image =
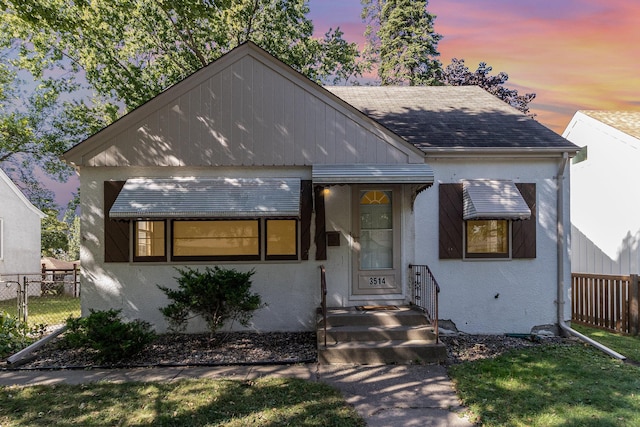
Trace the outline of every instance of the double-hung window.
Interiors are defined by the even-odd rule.
[[[135,249],[134,247],[134,261],[166,261],[166,222],[158,220],[143,220],[134,222]]]
[[[266,219],[265,234],[265,260],[298,260],[298,221],[295,219]]]
[[[502,219],[494,219],[490,220],[469,220],[465,221],[465,256],[468,258],[508,258],[510,255],[509,237],[510,221]]]

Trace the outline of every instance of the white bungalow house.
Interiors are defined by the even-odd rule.
[[[41,242],[41,219],[46,216],[29,201],[8,176],[0,168],[0,222],[0,299],[7,299],[16,298],[17,286],[14,282],[20,279],[25,274],[31,274],[40,272]],[[30,295],[40,294],[39,287],[29,287]]]
[[[176,286],[176,267],[217,265],[255,271],[252,288],[269,305],[255,313],[251,328],[260,331],[303,331],[315,329],[317,308],[321,302],[320,265],[326,268],[327,306],[336,307],[407,305],[414,299],[414,265],[427,265],[440,286],[438,318],[468,333],[527,333],[538,328],[550,328],[570,317],[569,306],[563,304],[571,284],[566,232],[569,228],[568,159],[578,147],[477,87],[321,87],[251,43],[245,43],[66,152],[64,158],[76,167],[80,176],[81,212],[82,310],[119,308],[126,317],[146,319],[162,332],[168,325],[158,309],[169,302],[156,285]],[[193,323],[190,331],[204,330],[204,325]]]
[[[581,148],[581,152],[573,159],[571,167],[571,211],[572,233],[571,250],[572,272],[613,275],[640,274],[640,217],[638,213],[640,202],[636,196],[638,179],[637,172],[640,159],[640,111],[577,111],[562,135]]]

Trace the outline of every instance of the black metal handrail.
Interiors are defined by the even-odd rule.
[[[434,328],[437,342],[439,338],[438,321],[438,296],[440,288],[433,274],[427,265],[420,265],[410,264],[409,267],[411,271],[410,279],[411,279],[412,290],[411,303],[421,309],[425,314],[430,323],[434,326]]]
[[[327,347],[327,337],[326,339],[327,334],[326,329],[327,331],[327,314],[326,297],[327,293],[326,276],[326,270],[323,264],[320,266],[321,276],[321,308],[323,319],[324,341],[324,346]]]

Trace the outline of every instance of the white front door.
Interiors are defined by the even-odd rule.
[[[399,186],[383,186],[373,187],[355,186],[353,194],[354,218],[353,248],[354,264],[354,277],[352,288],[352,295],[375,295],[398,294],[402,292],[400,271],[399,267],[400,259],[400,194],[401,190]]]

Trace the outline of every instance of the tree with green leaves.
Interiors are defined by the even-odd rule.
[[[36,179],[33,173],[36,166],[49,175],[60,178],[67,177],[69,170],[58,158],[64,149],[65,137],[56,116],[56,103],[59,95],[57,87],[49,82],[41,84],[28,93],[23,88],[24,86],[17,77],[18,71],[10,66],[11,62],[6,55],[0,55],[0,165],[14,180],[20,183],[19,187],[26,193],[37,188],[32,186]]]
[[[64,182],[72,174],[72,169],[60,159],[60,155],[81,137],[99,129],[106,120],[94,116],[104,111],[97,105],[91,110],[86,109],[83,103],[75,101],[71,98],[79,88],[73,77],[65,74],[51,65],[33,59],[33,66],[25,67],[31,51],[17,43],[6,22],[7,15],[0,13],[0,166],[12,179],[32,203],[42,210],[57,208],[53,202],[53,192],[43,187],[41,182],[44,175],[53,180]]]
[[[12,35],[25,68],[36,69],[43,63],[76,72],[82,71],[86,80],[95,93],[112,104],[123,106],[126,113],[245,41],[252,41],[316,82],[328,77],[347,78],[355,72],[356,44],[343,41],[341,30],[330,31],[320,40],[312,38],[313,25],[306,16],[309,11],[307,0],[211,0],[194,2],[189,0],[141,0],[121,2],[105,0],[70,2],[66,0],[0,0],[4,10],[2,27]]]
[[[76,215],[76,211],[79,204],[79,198],[76,194],[73,199],[69,202],[62,218],[60,220],[58,210],[53,208],[46,208],[42,211],[47,215],[41,222],[41,252],[43,257],[52,257],[66,261],[75,261],[79,259],[80,241],[80,218]]]
[[[443,82],[448,85],[458,86],[471,85],[476,85],[481,87],[510,105],[524,113],[533,117],[534,115],[530,113],[529,106],[530,102],[535,98],[536,93],[528,93],[524,95],[520,95],[517,90],[506,88],[504,85],[509,77],[507,73],[501,72],[496,75],[490,75],[492,68],[484,62],[480,62],[475,72],[471,72],[469,68],[465,65],[464,59],[453,58],[450,64],[444,69],[443,76]]]
[[[438,56],[437,45],[442,36],[434,31],[435,16],[427,11],[428,1],[398,0],[361,0],[363,6],[362,17],[367,24],[365,34],[366,43],[363,55],[368,66],[376,69],[382,85],[397,85],[401,84],[416,85],[434,85],[440,83],[441,65]]]
[[[0,0],[0,151],[0,163],[20,183],[25,174],[28,181],[19,185],[37,207],[51,208],[33,200],[52,199],[51,194],[41,187],[36,176],[28,173],[37,165],[56,180],[64,180],[71,170],[59,160],[60,154],[75,144],[242,43],[250,40],[313,80],[346,80],[359,73],[357,44],[345,42],[339,29],[327,31],[323,39],[312,38],[313,26],[307,16],[309,9],[307,0],[134,0],[130,1]],[[15,87],[35,87],[30,96],[18,93]],[[19,72],[31,80],[21,85],[17,78]]]

